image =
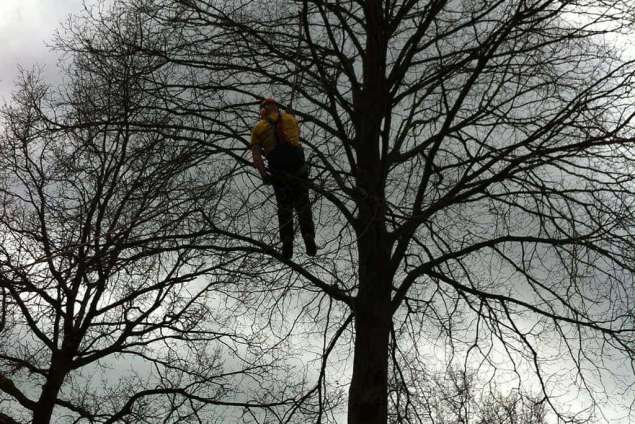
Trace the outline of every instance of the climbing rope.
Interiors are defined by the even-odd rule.
[[[304,72],[304,69],[300,68],[300,72],[298,72],[297,67],[301,66],[299,58],[302,45],[303,37],[303,33],[302,10],[298,14],[299,31],[298,32],[298,41],[295,53],[296,63],[296,71],[292,85],[291,95],[289,103],[289,109],[293,114],[293,105],[295,98],[295,94],[299,85],[302,80]]]

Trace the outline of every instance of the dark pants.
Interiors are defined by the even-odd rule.
[[[308,173],[306,171],[297,173],[277,173],[273,174],[273,184],[277,205],[280,238],[284,247],[291,248],[293,244],[294,235],[293,212],[295,210],[298,216],[300,230],[304,240],[314,240],[315,232],[307,185],[308,179]]]
[[[313,243],[315,232],[308,192],[308,173],[303,148],[278,142],[274,148],[267,157],[271,178],[275,193],[277,204],[280,238],[283,245],[283,250],[292,251],[294,236],[293,213],[295,209],[299,219],[300,229],[305,243],[309,240]]]

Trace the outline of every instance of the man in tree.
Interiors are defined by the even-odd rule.
[[[293,219],[294,208],[298,216],[301,232],[305,243],[306,251],[309,256],[315,256],[317,249],[315,242],[315,232],[308,194],[308,171],[303,150],[299,140],[299,124],[292,114],[280,112],[274,99],[268,98],[261,103],[260,119],[252,132],[251,147],[254,164],[265,182],[272,182],[276,198],[280,237],[282,244],[282,255],[287,259],[291,259],[293,252],[293,240],[294,236]],[[262,157],[263,153],[268,163],[268,168],[265,167]]]
[[[328,2],[269,2],[113,0],[103,11],[74,20],[59,47],[70,54],[68,86],[54,92],[25,80],[20,110],[8,109],[0,154],[2,196],[8,200],[0,215],[4,277],[0,289],[10,290],[17,329],[7,337],[0,333],[0,369],[19,370],[14,382],[52,381],[59,390],[39,403],[59,408],[76,398],[75,417],[92,408],[85,421],[172,423],[219,420],[217,393],[242,410],[245,423],[259,422],[376,424],[429,422],[431,396],[416,387],[418,377],[437,369],[475,363],[479,378],[499,387],[533,391],[556,421],[580,424],[598,414],[615,424],[603,405],[627,403],[623,416],[633,415],[633,362],[635,242],[635,105],[635,63],[628,52],[608,41],[635,32],[631,1],[471,0]],[[263,253],[261,232],[245,230],[272,218],[262,207],[262,197],[249,192],[242,183],[245,106],[264,91],[296,93],[320,168],[320,221],[330,225],[321,264],[283,266]],[[137,396],[140,379],[130,378],[122,389],[85,392],[93,386],[72,375],[87,357],[102,361],[102,351],[157,356],[157,382]],[[236,329],[236,341],[222,341],[228,350],[212,357],[218,335],[207,331],[217,322]],[[163,342],[174,330],[188,344],[169,349],[138,346],[137,339]],[[245,379],[214,381],[217,376],[234,375],[234,355],[243,351],[251,355],[240,362],[251,373]],[[468,402],[451,391],[436,398],[453,400],[452,419],[465,415]],[[31,259],[68,249],[72,255],[34,267]],[[184,265],[160,280],[153,276],[174,260]],[[205,281],[210,287],[191,302],[184,295]],[[70,364],[56,353],[68,346],[78,353]],[[113,227],[121,235],[105,246],[102,239]],[[92,280],[113,274],[110,286],[93,285]],[[53,92],[76,96],[63,103],[54,99]],[[94,325],[83,340],[85,316]],[[188,367],[174,376],[173,363]],[[209,344],[210,359],[198,360]],[[175,177],[163,181],[167,165]],[[274,140],[276,126],[264,123]],[[77,143],[70,156],[67,137]],[[60,362],[70,378],[60,379]],[[91,74],[76,71],[75,66],[89,67]],[[54,116],[39,118],[38,107]],[[206,366],[218,357],[220,368]]]

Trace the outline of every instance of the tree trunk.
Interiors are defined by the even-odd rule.
[[[367,115],[359,127],[359,131],[366,143],[358,149],[358,164],[357,181],[363,195],[358,202],[359,212],[356,228],[359,257],[359,287],[354,307],[355,321],[355,343],[352,379],[349,392],[348,424],[387,424],[387,394],[389,336],[392,322],[391,293],[393,273],[390,267],[391,244],[386,227],[385,216],[385,200],[383,167],[378,148],[380,120]]]
[[[349,392],[348,417],[348,424],[386,424],[388,412],[388,402],[387,397],[389,336],[391,320],[389,290],[387,297],[385,291],[386,281],[377,280],[368,282],[367,296],[358,298],[358,306],[355,322],[355,346],[354,353],[353,374]]]
[[[59,351],[53,354],[51,363],[52,365],[49,371],[47,380],[43,387],[40,397],[37,402],[33,417],[32,424],[50,424],[53,411],[62,385],[70,367],[71,357]]]
[[[356,201],[359,208],[356,230],[359,256],[359,270],[358,291],[354,306],[355,322],[355,342],[352,379],[349,391],[348,424],[386,424],[388,419],[388,362],[389,340],[392,318],[390,301],[393,273],[390,268],[391,242],[386,228],[385,213],[385,161],[380,152],[384,151],[381,126],[390,110],[391,101],[386,79],[386,58],[387,46],[383,7],[381,0],[369,0],[364,3],[364,11],[367,22],[366,47],[363,57],[363,86],[361,90],[354,90],[353,99],[355,118],[357,165],[355,170],[356,182],[361,197]]]

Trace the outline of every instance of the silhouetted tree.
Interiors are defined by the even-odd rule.
[[[563,420],[571,418],[556,400],[563,384],[580,389],[579,401],[590,408],[605,395],[601,383],[610,377],[630,394],[633,388],[633,206],[633,64],[616,45],[615,38],[632,30],[631,2],[625,0],[595,1],[516,0],[326,1],[115,0],[98,4],[70,23],[58,46],[76,59],[67,70],[71,81],[83,78],[74,71],[78,65],[89,74],[112,73],[111,60],[132,55],[144,64],[129,118],[108,124],[112,131],[133,131],[159,151],[177,145],[200,158],[201,171],[188,184],[198,188],[207,171],[218,177],[214,201],[197,195],[181,204],[200,212],[187,231],[210,231],[207,256],[218,250],[245,260],[222,263],[222,272],[241,283],[234,293],[257,333],[286,336],[271,352],[305,363],[311,384],[295,392],[296,401],[282,416],[250,416],[255,421],[309,419],[318,422],[337,420],[337,406],[346,398],[349,424],[386,424],[391,410],[420,407],[415,401],[397,406],[389,395],[389,382],[408,388],[422,365],[433,361],[478,363],[480,373],[540,386],[540,400]],[[271,196],[248,165],[247,146],[258,100],[273,94],[302,120],[303,141],[310,151],[320,252],[317,258],[283,261],[276,252]],[[94,93],[105,102],[122,91],[96,88]],[[151,175],[141,186],[164,187],[162,180]],[[200,267],[219,266],[205,258]],[[172,207],[156,214],[172,216]]]
[[[399,386],[391,386],[390,395],[394,406],[388,422],[395,423],[465,424],[545,424],[552,422],[546,418],[545,402],[516,388],[503,390],[502,388],[490,387],[479,380],[474,370],[462,370],[451,369],[443,374],[419,373],[414,384],[402,390]]]
[[[33,74],[26,74],[11,106],[4,110],[1,154],[0,285],[2,324],[0,328],[0,405],[11,418],[35,423],[89,422],[94,423],[207,422],[233,408],[240,414],[261,408],[271,411],[296,403],[294,384],[302,378],[284,380],[284,367],[268,344],[283,342],[284,335],[270,341],[250,332],[250,323],[241,321],[241,301],[230,296],[241,277],[226,272],[245,262],[247,253],[224,246],[206,220],[228,175],[209,166],[209,154],[179,140],[177,129],[165,133],[140,131],[130,123],[143,117],[145,124],[156,128],[173,122],[170,116],[145,113],[139,102],[144,102],[143,79],[149,65],[130,53],[111,58],[102,73],[84,66],[83,57],[77,56],[66,92],[55,95]],[[273,390],[283,380],[286,389]]]

